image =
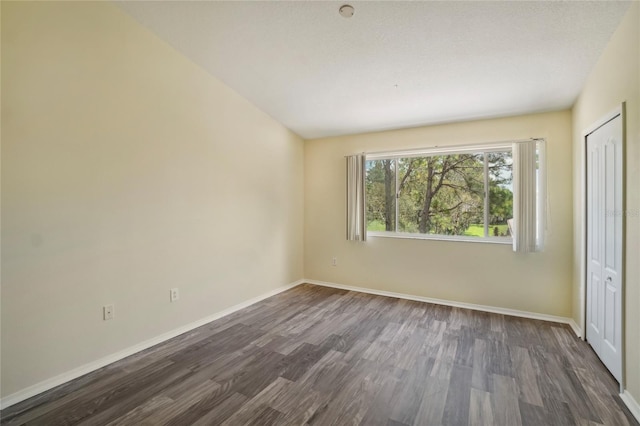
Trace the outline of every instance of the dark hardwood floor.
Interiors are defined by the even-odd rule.
[[[1,425],[272,425],[532,425],[638,425],[617,395],[619,387],[588,346],[563,325],[314,286],[302,285],[4,410]]]

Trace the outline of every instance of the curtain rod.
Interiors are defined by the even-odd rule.
[[[378,155],[389,154],[391,155],[399,153],[418,153],[422,151],[434,150],[440,148],[449,149],[462,148],[485,147],[490,148],[494,146],[496,147],[510,145],[516,143],[524,143],[534,141],[544,141],[544,138],[532,138],[526,139],[498,141],[483,143],[449,145],[436,145],[427,147],[391,150],[366,152],[361,152],[361,154],[368,155]],[[352,156],[350,155],[345,155],[345,158]]]

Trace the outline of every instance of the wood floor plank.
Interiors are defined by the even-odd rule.
[[[519,407],[518,396],[518,388],[513,378],[499,375],[493,375],[493,391],[491,395],[492,405],[492,409],[494,421],[497,426],[518,426],[522,425],[522,421]]]
[[[441,425],[446,401],[447,394],[449,389],[449,377],[444,378],[430,377],[426,385],[413,425],[419,426],[422,425]]]
[[[429,327],[427,330],[427,336],[421,349],[421,354],[426,356],[435,358],[439,350],[443,340],[445,332],[447,329],[447,324],[445,321],[435,320],[430,322]]]
[[[441,345],[437,354],[434,360],[434,365],[431,371],[430,376],[445,380],[449,380],[455,359],[458,342],[452,338],[446,338]]]
[[[412,424],[416,417],[424,396],[425,389],[425,384],[429,379],[429,375],[434,365],[432,360],[422,358],[416,364],[415,369],[403,371],[402,376],[398,382],[395,390],[396,394],[395,403],[388,417],[393,420],[406,424]]]
[[[548,398],[543,395],[543,401],[546,412],[546,416],[547,420],[546,423],[561,426],[566,426],[575,425],[578,423],[573,415],[569,406],[566,402],[556,400],[552,398]]]
[[[543,406],[541,406],[530,404],[519,399],[519,408],[522,422],[523,426],[538,426],[547,424],[549,420],[547,416],[546,412]]]
[[[369,408],[375,394],[373,372],[368,372],[368,368],[361,368],[366,363],[359,363],[359,367],[355,367],[349,375],[349,379],[344,381],[339,387],[339,391],[335,393],[331,399],[308,420],[309,424],[316,425],[345,425],[347,424],[358,425],[364,417]]]
[[[488,341],[487,349],[489,354],[490,363],[488,367],[489,374],[491,374],[509,377],[515,377],[515,375],[512,363],[511,350],[511,346],[506,342],[495,340]]]
[[[170,405],[175,401],[165,396],[158,396],[152,398],[143,404],[136,407],[125,414],[108,423],[107,426],[121,426],[135,424],[140,424],[143,420],[147,418],[152,414],[165,407]]]
[[[148,425],[167,425],[172,423],[173,419],[179,416],[183,413],[189,410],[200,401],[204,399],[213,392],[215,392],[220,389],[220,385],[207,379],[198,385],[186,390],[180,395],[173,398],[173,403],[156,410],[143,420],[141,424]]]
[[[455,357],[455,364],[471,367],[473,366],[473,361],[474,347],[476,338],[476,334],[473,329],[466,327],[462,327],[460,331],[457,334],[457,345]]]
[[[199,426],[217,425],[222,423],[240,409],[240,408],[247,400],[246,396],[236,393],[224,393],[212,397],[208,400],[203,399],[189,410],[174,418],[170,424],[174,426],[188,425]]]
[[[292,382],[290,386],[280,392],[270,399],[268,405],[272,408],[286,415],[282,421],[283,424],[304,424],[312,417],[319,408],[329,400],[328,395],[311,389],[307,386],[307,383],[299,382]]]
[[[1,411],[1,425],[170,425],[359,425],[508,425],[640,426],[618,397],[618,385],[586,343],[576,338],[565,325],[304,284],[265,300]]]
[[[392,343],[392,345],[398,349],[395,352],[395,358],[393,362],[394,365],[401,369],[410,370],[416,367],[416,362],[420,359],[420,355],[424,342],[427,338],[427,330],[421,327],[416,326],[411,329],[406,331],[406,338],[401,341]]]
[[[512,363],[514,370],[516,381],[519,391],[519,399],[525,402],[542,407],[543,404],[536,377],[529,354],[529,350],[526,348],[516,346],[510,351],[512,358]]]
[[[266,422],[271,421],[272,417],[279,417],[281,413],[269,406],[269,401],[281,392],[287,389],[292,383],[286,379],[278,378],[266,387],[260,392],[244,404],[232,415],[221,424],[226,426],[235,425],[241,425],[250,424],[262,419]]]
[[[370,407],[361,423],[362,425],[375,426],[383,426],[388,424],[390,420],[389,416],[393,414],[393,410],[400,396],[399,392],[396,391],[402,382],[402,374],[395,375],[390,374],[383,377],[383,382],[375,396]]]
[[[271,407],[265,406],[258,412],[254,413],[251,417],[244,419],[241,423],[227,422],[223,423],[223,425],[250,426],[266,426],[277,425],[280,423],[280,419],[284,418],[284,415],[276,410],[272,409]]]
[[[284,358],[284,362],[287,364],[280,376],[295,382],[297,380],[303,375],[325,355],[330,350],[329,347],[312,345],[305,343],[299,347],[289,355]]]
[[[241,373],[236,378],[233,388],[234,391],[250,397],[250,398],[258,394],[270,384],[286,370],[286,365],[284,362],[285,356],[275,352],[268,352],[255,357],[253,362],[247,364]]]
[[[473,350],[472,385],[475,389],[487,391],[487,392],[491,391],[491,384],[489,371],[489,367],[491,363],[490,356],[487,349],[487,342],[482,339],[475,339]]]
[[[491,316],[490,323],[490,327],[492,331],[499,333],[503,333],[505,328],[505,315],[495,314]]]
[[[454,364],[451,375],[442,421],[443,425],[449,425],[454,426],[464,424],[468,424],[469,420],[470,399],[470,395],[472,380],[472,368],[464,365]]]
[[[338,386],[341,377],[345,377],[345,372],[349,370],[349,365],[345,360],[345,354],[337,351],[330,350],[298,380],[305,388],[322,392],[329,393],[335,390]]]
[[[468,424],[471,426],[482,426],[495,424],[493,417],[491,402],[491,397],[490,393],[482,390],[471,388],[470,393],[469,416],[469,420]],[[540,422],[538,426],[543,425]]]

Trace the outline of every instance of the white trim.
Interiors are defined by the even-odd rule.
[[[620,397],[634,417],[640,422],[640,405],[633,397],[629,392],[625,390],[624,392],[619,394]]]
[[[518,143],[529,142],[540,138],[531,138],[529,139],[482,143],[459,144],[453,145],[437,145],[429,147],[404,149],[389,151],[365,152],[367,160],[415,157],[418,156],[430,156],[444,154],[466,153],[473,152],[477,153],[485,151],[489,151],[512,150],[512,143]]]
[[[623,106],[626,102],[623,102],[591,124],[587,129],[583,131],[583,140],[590,134],[594,132],[605,124],[614,119],[619,115],[622,115],[623,111]]]
[[[4,410],[8,407],[46,391],[96,370],[117,361],[163,342],[225,316],[306,282],[306,280],[300,280],[277,288],[261,295],[235,305],[211,315],[196,321],[177,328],[145,341],[89,363],[83,365],[74,369],[35,384],[17,392],[0,399],[0,410]]]
[[[587,321],[587,228],[587,175],[587,137],[605,124],[620,116],[622,120],[622,129],[623,159],[626,152],[626,100],[602,116],[581,132],[580,147],[580,182],[581,206],[580,210],[581,230],[579,237],[580,241],[579,246],[580,251],[579,264],[579,289],[580,323],[584,332],[582,339],[586,341]],[[626,358],[625,354],[626,346],[625,332],[626,328],[625,323],[626,278],[625,274],[626,268],[626,238],[625,234],[626,224],[626,219],[623,215],[622,234],[622,268],[620,272],[622,299],[620,316],[622,314],[621,329],[621,359],[620,392],[624,390],[626,379]],[[622,183],[623,187],[622,196],[623,209],[626,209],[626,166],[624,161],[622,162],[623,172]]]
[[[368,237],[392,238],[405,239],[433,240],[436,241],[449,241],[462,242],[481,243],[512,245],[512,237],[480,237],[456,236],[433,234],[406,233],[386,231],[367,231]]]
[[[578,338],[583,339],[583,331],[581,327],[577,324],[573,318],[569,318],[569,322],[568,323]]]
[[[395,196],[399,197],[399,186],[398,160],[404,158],[440,156],[450,154],[457,154],[470,153],[483,158],[484,196],[483,194],[484,216],[484,237],[472,237],[461,235],[456,236],[398,232],[399,208],[399,202],[395,203],[395,232],[365,231],[367,235],[382,237],[416,239],[430,239],[448,241],[481,242],[503,244],[515,244],[515,240],[510,237],[493,239],[489,234],[489,177],[487,152],[510,152],[514,158],[517,151],[516,147],[526,145],[533,145],[540,150],[540,180],[544,179],[544,171],[542,166],[544,162],[544,147],[545,139],[532,138],[525,140],[506,141],[478,144],[439,146],[391,151],[364,153],[366,161],[390,160],[394,162],[395,188]],[[535,205],[538,211],[541,205],[540,200],[537,197]],[[351,197],[347,195],[347,206],[349,207]],[[538,239],[541,247],[543,239],[541,235]],[[348,214],[347,225],[351,223],[350,215]],[[514,166],[512,166],[514,176],[516,175]],[[517,198],[514,192],[514,203]],[[346,239],[351,240],[349,233]],[[354,156],[346,156],[347,160]],[[539,193],[544,196],[544,190]],[[348,181],[348,192],[350,187]]]
[[[571,318],[511,309],[498,307],[446,300],[412,295],[406,294],[345,285],[328,282],[313,280],[305,280],[306,283],[322,286],[383,296],[423,302],[487,312],[506,315],[546,321],[571,325],[572,320]]]

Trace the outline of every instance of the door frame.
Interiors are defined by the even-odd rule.
[[[587,233],[588,229],[587,216],[588,201],[587,196],[587,137],[599,128],[619,115],[622,121],[622,211],[622,257],[621,261],[622,267],[620,272],[621,298],[620,320],[621,328],[621,368],[620,393],[624,392],[625,386],[626,360],[625,352],[626,344],[625,332],[626,300],[626,216],[627,201],[626,196],[626,148],[627,142],[626,127],[626,102],[622,102],[619,106],[596,121],[582,132],[581,147],[581,191],[582,199],[580,215],[582,226],[580,236],[580,310],[581,340],[586,341],[587,326],[586,322],[587,298]]]

